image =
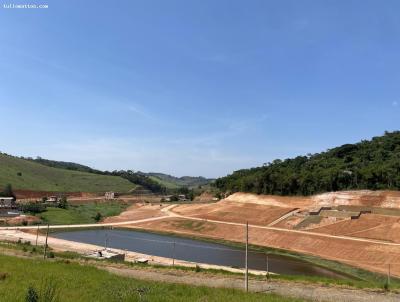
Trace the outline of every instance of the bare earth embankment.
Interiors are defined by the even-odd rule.
[[[143,222],[131,226],[151,230],[172,232],[182,234],[240,242],[244,242],[244,224],[248,221],[250,225],[250,244],[285,249],[338,261],[385,274],[390,263],[393,275],[400,276],[400,246],[399,223],[400,217],[370,214],[361,215],[359,219],[341,218],[321,218],[321,223],[314,223],[311,228],[303,230],[293,230],[284,226],[284,221],[269,229],[268,224],[296,208],[306,213],[324,206],[331,206],[347,205],[400,208],[400,192],[380,192],[358,191],[350,192],[327,193],[311,197],[294,197],[260,196],[254,194],[236,193],[221,201],[213,204],[198,205],[180,205],[172,208],[171,213],[176,216],[154,221]],[[290,220],[296,220],[293,224],[299,223],[310,215],[299,213],[285,219]]]

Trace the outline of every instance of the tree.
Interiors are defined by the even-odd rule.
[[[66,209],[68,208],[68,204],[67,199],[65,196],[62,196],[58,205],[59,208]]]
[[[0,193],[0,196],[7,197],[14,197],[12,198],[16,199],[16,197],[13,191],[12,186],[11,184],[7,184],[4,189],[3,192]]]
[[[98,211],[94,217],[93,217],[96,222],[99,222],[102,218],[102,214],[99,212]]]
[[[36,214],[41,213],[45,211],[46,211],[46,206],[42,204],[38,203],[30,202],[30,203],[22,205],[21,208],[22,211],[26,213],[32,213]]]

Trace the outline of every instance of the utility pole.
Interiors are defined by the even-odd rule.
[[[36,247],[38,245],[38,241],[39,229],[39,224],[37,227],[36,241],[36,245],[35,243]]]
[[[269,254],[266,255],[267,261],[267,278],[269,281]]]
[[[48,240],[49,228],[49,223],[47,227],[46,237],[44,249],[44,259],[46,259],[47,255],[47,244]]]
[[[173,245],[173,267],[175,264],[175,246],[176,244],[174,240]]]
[[[390,286],[391,272],[391,268],[389,263],[388,265],[388,270],[387,281],[388,289]]]
[[[246,244],[245,261],[245,289],[247,293],[248,291],[248,237],[249,239],[248,233],[249,229],[248,228],[248,220],[246,223]]]

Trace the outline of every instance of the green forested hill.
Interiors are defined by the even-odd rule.
[[[117,176],[101,175],[97,174],[50,167],[28,160],[22,159],[4,154],[0,154],[0,188],[2,188],[7,184],[12,184],[13,189],[21,189],[41,191],[76,192],[101,192],[106,191],[127,192],[135,187],[135,184],[127,180]]]
[[[387,132],[382,136],[373,138],[369,141],[364,141],[354,144],[347,144],[321,153],[308,156],[299,156],[292,159],[276,160],[261,167],[236,171],[232,174],[216,180],[215,185],[221,190],[234,192],[239,191],[263,194],[292,195],[309,195],[322,192],[352,189],[369,189],[374,190],[381,189],[400,190],[400,131]]]
[[[195,177],[189,176],[177,177],[162,173],[159,173],[151,172],[149,173],[142,173],[145,175],[149,177],[155,181],[169,189],[176,189],[181,187],[185,187],[192,188],[194,187],[207,185],[213,181],[213,179],[210,179],[202,177]]]

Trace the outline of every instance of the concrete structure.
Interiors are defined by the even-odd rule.
[[[9,209],[16,208],[16,204],[15,201],[13,197],[0,197],[0,208],[4,208]]]
[[[20,216],[22,214],[21,212],[17,210],[7,209],[0,209],[0,218],[11,218]]]
[[[113,192],[106,192],[105,195],[105,199],[109,200],[110,199],[114,199],[115,197],[115,193]]]
[[[187,201],[186,195],[182,194],[178,195],[179,202],[180,201]]]
[[[98,250],[94,252],[87,255],[89,257],[97,259],[111,259],[115,260],[124,261],[125,259],[125,254],[115,252],[108,249],[101,249],[103,250]]]

